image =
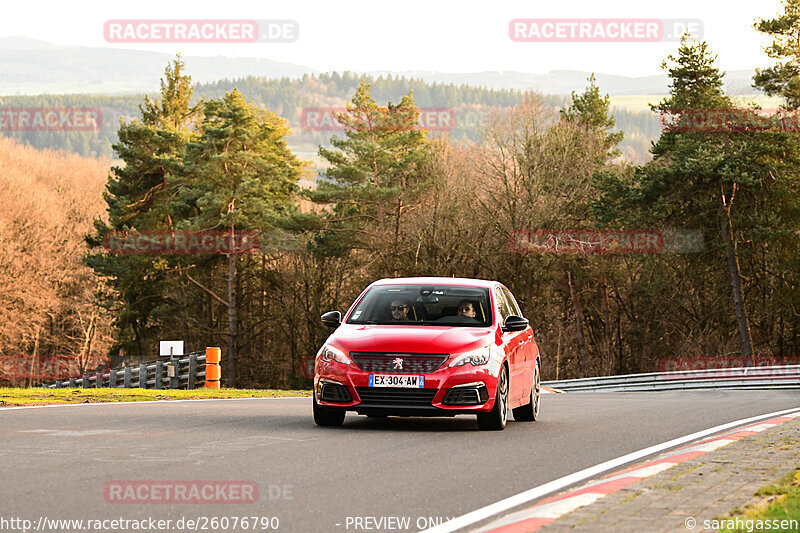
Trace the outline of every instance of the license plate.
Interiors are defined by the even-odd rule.
[[[369,374],[369,387],[389,387],[412,388],[424,388],[424,375],[391,374]]]

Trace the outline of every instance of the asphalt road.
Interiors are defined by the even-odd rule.
[[[474,417],[443,419],[370,419],[349,414],[342,428],[317,428],[311,420],[311,399],[236,400],[64,407],[0,411],[0,518],[94,519],[135,518],[171,519],[225,516],[278,517],[280,532],[324,532],[397,530],[397,523],[383,523],[395,528],[378,528],[364,517],[408,517],[411,530],[436,523],[432,519],[457,516],[560,477],[637,450],[730,421],[800,406],[799,391],[705,391],[701,392],[560,394],[543,396],[541,421],[530,423],[510,422],[504,432],[478,432]],[[258,483],[259,501],[249,504],[108,503],[103,493],[106,483],[133,480],[232,480]]]

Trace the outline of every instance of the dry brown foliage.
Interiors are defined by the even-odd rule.
[[[92,220],[104,214],[103,192],[109,169],[109,161],[34,149],[0,137],[0,292],[0,362],[0,380],[18,382],[26,380],[18,374],[19,368],[34,369],[28,380],[36,381],[38,360],[52,356],[68,357],[78,369],[105,359],[110,343],[110,321],[97,306],[94,296],[99,281],[81,260],[87,249],[83,238],[92,228]]]

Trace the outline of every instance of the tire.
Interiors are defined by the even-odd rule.
[[[314,394],[313,403],[313,414],[315,423],[319,426],[342,426],[345,418],[346,412],[344,409],[330,408],[319,406],[316,400],[316,396]]]
[[[529,403],[526,405],[512,409],[515,421],[535,421],[539,419],[539,415],[541,396],[541,385],[539,367],[538,360],[534,369],[534,374]]]
[[[504,365],[501,370],[499,378],[494,407],[490,412],[477,414],[478,427],[482,430],[502,430],[506,427],[508,415],[508,404],[509,388],[508,371],[506,366]]]

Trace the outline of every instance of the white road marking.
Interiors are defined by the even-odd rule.
[[[588,486],[588,488],[593,486],[628,477],[639,478],[645,478],[659,473],[675,466],[675,463],[665,462],[651,465],[624,472],[614,476],[603,478],[596,483]]]
[[[36,429],[34,430],[19,430],[20,433],[37,433],[50,436],[69,436],[67,437],[76,436],[112,435],[128,435],[135,434],[123,430],[107,429],[68,430],[66,429]]]
[[[771,428],[775,426],[775,424],[770,423],[772,424],[761,424],[745,428],[741,428],[745,431],[760,432]]]
[[[610,470],[621,467],[629,463],[686,443],[733,428],[750,423],[791,413],[799,412],[800,408],[793,408],[739,420],[714,427],[639,450],[599,464],[530,489],[471,512],[434,527],[427,529],[422,533],[450,533],[484,520],[498,514],[568,487],[574,484],[590,479]]]
[[[572,497],[542,505],[533,509],[529,509],[525,516],[528,518],[557,518],[578,508],[588,505],[605,496],[605,494],[599,493],[584,493]]]
[[[695,446],[692,446],[683,450],[683,453],[688,453],[696,451],[707,452],[713,451],[734,442],[734,439],[722,438],[699,444]]]
[[[518,511],[495,521],[477,531],[482,532],[491,531],[512,524],[533,518],[557,518],[580,507],[593,503],[597,500],[604,496],[604,494],[594,493],[588,493],[543,505]]]

